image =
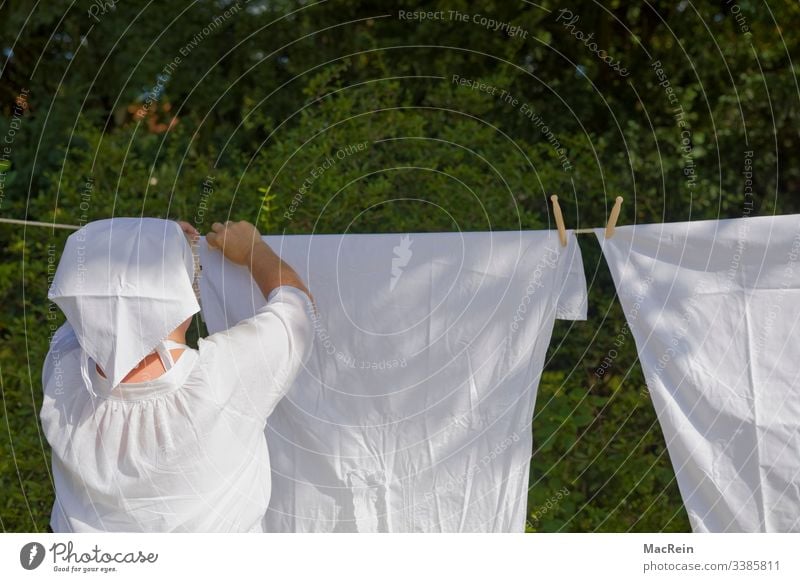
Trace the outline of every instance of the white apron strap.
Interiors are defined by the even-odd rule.
[[[189,346],[168,339],[162,341],[156,346],[156,350],[159,355],[165,370],[171,369],[175,363],[170,351],[170,349],[190,349]]]

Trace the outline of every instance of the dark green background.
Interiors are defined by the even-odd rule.
[[[620,224],[661,222],[798,212],[798,104],[797,2],[551,2],[325,2],[251,1],[224,19],[227,2],[122,2],[102,12],[98,2],[1,2],[0,140],[12,137],[4,174],[0,216],[76,224],[113,215],[142,215],[195,220],[204,232],[213,220],[248,219],[266,233],[398,232],[551,228],[547,196],[558,192],[569,228],[603,225],[615,195],[626,196]],[[580,238],[591,298],[588,322],[558,322],[536,404],[528,531],[689,531],[689,527],[663,440],[611,280],[595,239]],[[51,332],[63,319],[46,300],[47,283],[68,232],[0,225],[0,388],[0,528],[5,531],[43,531],[54,499],[47,448],[38,421],[41,394],[40,371]],[[454,74],[504,89],[538,113],[565,149],[572,168],[565,170],[543,133],[516,106],[452,83]],[[398,10],[454,10],[519,25],[528,37],[512,37],[468,21],[411,22],[398,18]],[[313,166],[343,146],[367,141],[367,153],[348,157],[318,179],[288,220],[283,214]],[[692,188],[685,180],[680,130],[652,62],[659,60],[688,123],[695,176]],[[557,21],[561,7],[580,17],[574,25],[631,72],[623,79]],[[175,56],[181,59],[142,119],[135,114]],[[753,151],[755,197],[746,199],[743,172],[746,152]],[[214,178],[214,193],[203,199],[202,181]],[[28,92],[23,114],[14,105],[22,90]],[[92,185],[90,199],[80,208],[87,181]],[[181,55],[194,37],[197,47]]]

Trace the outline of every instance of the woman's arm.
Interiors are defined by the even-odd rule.
[[[207,241],[210,246],[221,250],[226,258],[237,264],[247,266],[265,298],[276,288],[283,285],[295,287],[306,293],[313,302],[313,297],[300,277],[293,268],[280,258],[261,238],[259,231],[251,223],[244,221],[235,222],[229,221],[224,224],[216,222],[212,225],[212,232],[207,233]]]

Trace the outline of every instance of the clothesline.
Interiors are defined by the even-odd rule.
[[[81,227],[73,225],[57,223],[51,223],[38,221],[4,218],[0,218],[0,223],[15,224],[30,226],[37,226],[73,230],[79,230]]]
[[[76,230],[82,228],[74,225],[27,220],[4,218],[0,218],[0,223],[16,224],[28,226],[37,226],[63,229]],[[562,246],[566,246],[566,228],[564,222],[557,195],[552,195],[551,197],[557,229],[559,233],[560,241]],[[615,203],[610,214],[605,233],[605,238],[612,238],[619,215],[623,199],[621,196],[616,198]],[[591,228],[573,229],[573,234],[593,234],[595,230]]]

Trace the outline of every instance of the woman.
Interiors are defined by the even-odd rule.
[[[268,302],[256,315],[226,331],[199,340],[196,351],[185,344],[185,333],[200,307],[195,291],[196,269],[190,242],[198,242],[199,234],[189,224],[150,218],[116,218],[90,223],[69,237],[48,295],[66,314],[67,322],[55,333],[43,369],[44,400],[40,416],[52,453],[56,498],[51,517],[51,530],[58,532],[136,531],[159,532],[263,531],[262,521],[270,498],[270,465],[264,430],[268,416],[289,388],[311,350],[313,301],[299,276],[262,241],[256,228],[246,222],[215,223],[207,237],[208,246],[222,251],[228,260],[248,268]]]

